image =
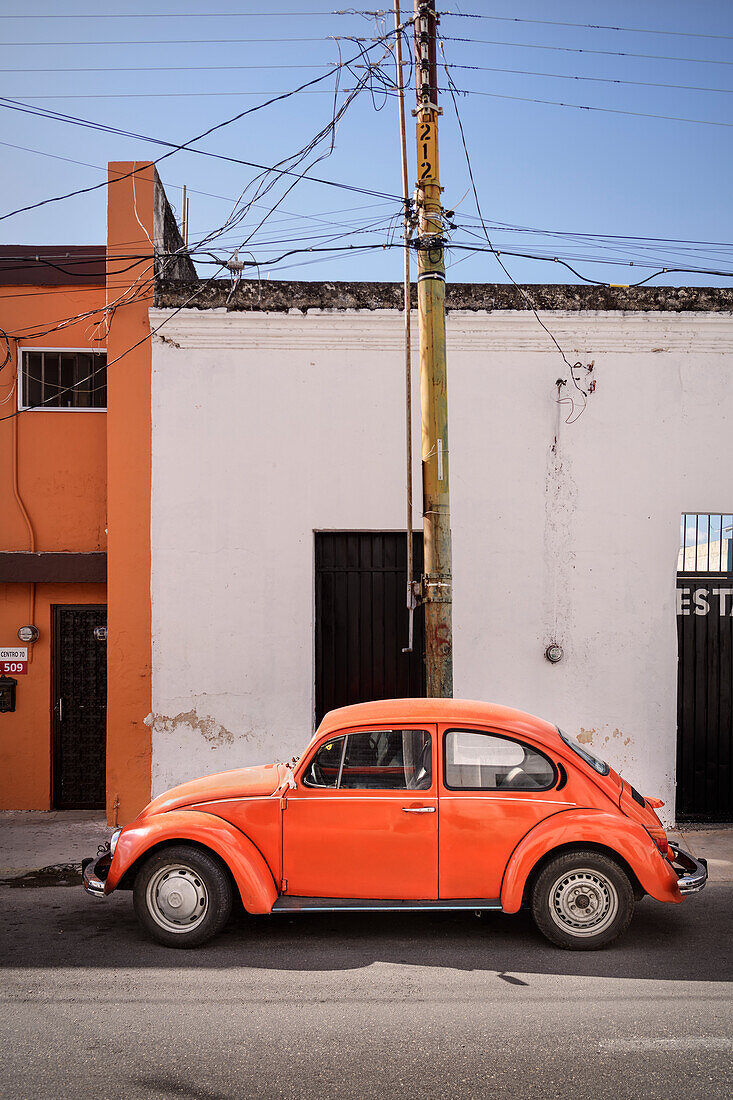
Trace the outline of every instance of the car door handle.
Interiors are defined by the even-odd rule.
[[[403,812],[410,813],[432,813],[436,812],[436,807],[432,806],[426,806],[422,807],[403,807]]]

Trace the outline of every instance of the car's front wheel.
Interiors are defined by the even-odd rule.
[[[541,932],[557,946],[575,950],[591,950],[603,947],[614,940],[627,928],[634,911],[634,895],[632,885],[623,869],[612,858],[593,850],[578,850],[562,854],[548,862],[536,879],[531,898],[534,919]]]
[[[224,927],[232,909],[232,889],[227,871],[217,857],[195,847],[182,844],[165,848],[152,854],[138,871],[134,887],[134,908],[139,921],[152,937],[166,946],[184,948],[199,946],[215,935]]]

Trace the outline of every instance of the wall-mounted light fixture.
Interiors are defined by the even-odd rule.
[[[551,643],[546,647],[544,655],[549,662],[553,664],[559,663],[563,659],[564,653],[563,647],[557,643]]]
[[[37,641],[39,637],[39,631],[37,627],[33,625],[25,625],[18,629],[17,634],[19,640],[25,643],[33,643]]]

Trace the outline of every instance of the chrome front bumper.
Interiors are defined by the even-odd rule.
[[[103,897],[105,893],[105,883],[111,865],[112,855],[108,845],[94,857],[90,857],[82,860],[82,878],[84,889],[95,897]]]
[[[673,853],[672,865],[678,876],[678,886],[680,893],[684,896],[700,892],[705,886],[708,878],[707,861],[703,859],[697,859],[679,845],[670,842],[669,847]]]

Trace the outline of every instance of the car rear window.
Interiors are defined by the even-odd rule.
[[[468,790],[529,791],[546,790],[553,786],[557,777],[554,767],[546,757],[532,747],[509,738],[482,731],[457,729],[446,731],[444,743],[444,781],[446,788],[454,790]]]
[[[586,746],[581,744],[574,738],[567,734],[560,728],[556,727],[560,736],[565,743],[578,755],[597,772],[602,775],[608,775],[610,771],[610,767],[607,763],[597,756]]]

